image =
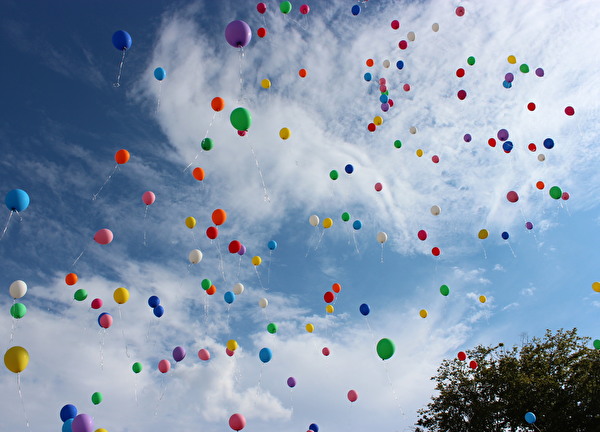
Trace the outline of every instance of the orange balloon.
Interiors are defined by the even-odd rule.
[[[211,106],[214,111],[218,112],[224,109],[225,106],[225,102],[223,98],[219,97],[215,97],[211,102]]]
[[[544,189],[545,185],[543,181],[539,181],[536,183],[536,187],[540,190]]]
[[[368,59],[366,60],[366,64],[368,67],[372,67],[374,64],[374,60],[372,59]]]
[[[305,77],[307,76],[307,72],[306,69],[300,69],[298,73],[300,77],[304,78]]]
[[[213,295],[215,294],[217,290],[215,286],[216,285],[211,285],[206,291],[207,294],[209,295]]]
[[[124,164],[128,162],[130,158],[130,154],[127,150],[123,149],[116,151],[115,157],[115,161],[119,164]]]
[[[227,216],[226,212],[222,209],[217,209],[213,211],[212,216],[212,220],[215,225],[221,225],[226,221],[227,217]]]
[[[332,289],[335,293],[339,293],[341,290],[341,285],[339,283],[335,283],[332,285]]]
[[[200,181],[204,180],[205,174],[204,170],[200,167],[196,167],[192,172],[193,177],[197,180]]]
[[[78,279],[78,278],[77,274],[73,273],[70,273],[66,275],[65,280],[66,284],[69,285],[73,285],[77,283]]]

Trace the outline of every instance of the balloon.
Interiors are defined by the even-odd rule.
[[[18,319],[24,317],[27,311],[26,307],[24,304],[20,303],[17,302],[12,305],[10,309],[10,313],[13,318]]]
[[[295,378],[293,377],[289,377],[287,380],[287,385],[291,388],[295,387],[297,383]]]
[[[304,69],[300,69],[298,73],[301,78],[305,78],[307,76],[307,72],[306,69],[302,68]]]
[[[72,432],[72,424],[74,419],[72,418],[68,419],[63,423],[62,429],[61,427],[61,432]]]
[[[207,294],[210,295],[214,295],[216,293],[216,289],[215,285],[211,285],[206,291]]]
[[[550,188],[549,193],[549,194],[552,198],[557,200],[561,198],[562,194],[562,190],[558,186],[554,186]]]
[[[327,291],[324,295],[324,300],[326,303],[330,303],[334,301],[335,299],[335,295],[333,292],[329,291]]]
[[[243,255],[246,253],[246,248],[242,243],[240,250],[238,251],[238,255],[242,256]]]
[[[65,279],[65,283],[70,286],[71,286],[77,283],[78,279],[78,278],[77,274],[73,273],[70,273],[66,275]]]
[[[309,323],[305,326],[306,331],[310,333],[314,332],[314,328],[315,329],[313,324]]]
[[[260,360],[264,363],[268,363],[272,358],[272,352],[270,348],[265,348],[267,347],[260,349],[259,356]]]
[[[163,316],[164,314],[164,307],[161,305],[159,305],[152,309],[155,316],[159,318]]]
[[[318,216],[316,215],[311,215],[309,218],[309,223],[314,227],[318,226],[319,222],[320,221]]]
[[[424,309],[423,309],[419,311],[419,314],[421,318],[426,318],[428,315],[428,311]]]
[[[190,262],[190,263],[195,264],[199,263],[202,260],[203,256],[202,252],[200,250],[196,249],[193,250],[189,252],[188,258]]]
[[[260,256],[254,256],[252,259],[252,264],[255,266],[259,266],[261,264],[262,260]]]
[[[274,250],[276,249],[278,245],[276,241],[274,240],[270,240],[267,244],[267,245],[270,250]]]
[[[267,8],[266,4],[262,2],[260,3],[258,3],[256,7],[258,12],[261,14],[264,14],[266,12]]]
[[[398,45],[400,49],[404,50],[407,49],[408,45],[407,41],[403,40],[401,40]]]
[[[509,233],[505,231],[506,232],[502,232],[501,237],[505,240],[507,240],[509,237]]]
[[[103,395],[99,392],[94,392],[91,397],[91,399],[94,405],[97,405],[102,402],[103,398]]]
[[[413,134],[413,135],[417,133],[417,128],[415,126],[411,126],[409,129],[409,133]]]
[[[5,204],[10,211],[22,212],[27,208],[30,202],[29,195],[24,191],[20,189],[13,189],[8,192],[5,198]]]
[[[396,67],[400,70],[402,70],[404,67],[404,62],[402,60],[398,60],[396,64]]]
[[[464,16],[465,12],[465,8],[461,6],[460,6],[455,9],[455,11],[456,15],[460,17]]]
[[[525,225],[526,229],[530,230],[533,229],[533,225],[532,222],[528,221]]]
[[[309,431],[316,432],[320,431],[319,430],[319,429],[318,425],[313,423],[309,427]]]
[[[341,285],[339,283],[336,283],[332,284],[332,289],[335,293],[339,293],[341,290]]]
[[[262,27],[261,27],[257,29],[257,34],[260,38],[264,38],[267,34],[267,32],[266,28]],[[270,81],[268,87],[264,87],[266,88],[270,87]]]
[[[109,328],[112,325],[113,321],[113,317],[108,313],[105,312],[100,314],[98,318],[98,322],[101,327],[105,329]]]
[[[250,26],[245,22],[240,20],[234,20],[228,24],[225,30],[225,37],[228,43],[232,46],[238,48],[244,47],[249,43],[251,39],[252,33]],[[248,128],[242,129],[244,130]]]
[[[516,57],[513,55],[509,55],[507,58],[508,63],[512,64],[516,64]]]
[[[376,350],[378,355],[382,360],[386,360],[392,357],[395,351],[395,346],[392,340],[387,338],[383,338],[377,343]]]
[[[351,11],[354,16],[356,16],[360,13],[361,9],[359,5],[354,5],[353,7],[352,5]]]
[[[537,182],[536,183],[536,187],[540,190],[544,189],[545,185],[543,181],[539,181]]]
[[[545,159],[545,155],[543,154],[539,154],[537,157],[540,162],[543,162]]]
[[[280,4],[280,10],[283,14],[287,14],[292,10],[292,6],[291,2],[287,1],[282,1]]]
[[[383,118],[380,116],[376,116],[375,115],[374,120],[375,125],[379,126],[380,125],[383,123]]]
[[[263,79],[261,82],[261,87],[264,87],[262,88],[267,89],[271,87],[271,81],[268,79]]]
[[[531,424],[535,423],[536,419],[536,418],[535,414],[531,412],[527,412],[524,417],[527,423]]]
[[[467,356],[466,357],[466,353],[461,351],[462,352],[459,352],[457,356],[458,360],[462,361],[466,360]]]
[[[486,229],[483,229],[479,231],[478,236],[479,239],[486,239],[488,237],[489,233]]]
[[[193,177],[197,180],[200,181],[201,181],[204,179],[205,175],[204,169],[200,167],[196,167],[192,172]]]
[[[395,30],[397,30],[400,26],[400,22],[397,20],[393,20],[391,23],[391,28]]]
[[[266,308],[268,305],[268,300],[265,298],[261,298],[258,303],[261,308]]]
[[[342,212],[341,219],[346,222],[349,221],[350,217],[350,214],[348,212],[344,212],[343,214]]]
[[[332,313],[334,312],[334,308],[333,305],[329,304],[325,307],[326,313]]]
[[[409,31],[407,35],[407,39],[412,42],[413,41],[415,41],[416,37],[415,33],[413,31]]]
[[[113,296],[114,299],[116,303],[121,304],[122,304],[126,303],[129,299],[130,295],[128,290],[127,289],[123,287],[119,287],[114,291]]]
[[[166,77],[166,71],[165,69],[161,67],[157,67],[154,71],[153,73],[155,78],[159,81],[161,81],[165,79]]]
[[[98,243],[102,245],[105,245],[111,243],[114,237],[112,232],[108,229],[104,228],[97,231],[94,236],[94,240]]]
[[[327,229],[331,227],[333,224],[333,220],[330,218],[325,218],[323,221],[323,227]]]
[[[27,367],[29,360],[29,355],[26,349],[22,347],[18,346],[13,346],[7,350],[4,356],[4,362],[7,369],[14,373],[19,373],[23,371]]]
[[[103,303],[103,301],[99,298],[95,298],[91,303],[91,308],[94,309],[98,309],[102,307]]]
[[[485,303],[487,300],[486,296],[482,295],[480,297],[479,295],[479,300],[481,303]]]
[[[286,140],[291,137],[291,132],[289,128],[285,127],[280,130],[279,135],[281,139]]]
[[[436,216],[440,214],[441,212],[441,208],[437,205],[433,205],[430,210],[431,214]]]
[[[84,289],[79,289],[75,291],[74,295],[74,299],[78,301],[82,301],[86,299],[88,295],[87,291]]]
[[[224,301],[229,304],[233,303],[235,299],[235,295],[233,292],[229,291],[227,291],[224,295]]]
[[[301,14],[305,15],[309,13],[310,9],[310,7],[306,4],[302,4],[299,9]]]
[[[218,231],[217,227],[211,226],[212,227],[208,227],[206,231],[206,235],[209,239],[213,240],[217,238],[218,236]]]
[[[519,70],[523,73],[528,73],[529,71],[530,70],[528,65],[526,64],[521,64],[519,68]]]
[[[27,285],[24,281],[20,280],[14,280],[9,287],[9,292],[11,296],[15,299],[17,299],[21,298],[26,294],[27,290]]]
[[[230,242],[228,248],[229,252],[233,254],[238,253],[241,248],[242,244],[238,240],[234,240]]]
[[[137,374],[141,372],[143,368],[142,364],[139,362],[135,362],[132,366],[132,371]]]
[[[600,350],[600,339],[597,339],[593,341],[593,345],[595,349]]]
[[[427,239],[427,232],[424,230],[419,230],[417,234],[419,240],[423,241]]]
[[[378,232],[376,238],[378,242],[382,244],[386,242],[388,238],[387,234],[384,232]]]
[[[369,315],[370,311],[370,308],[368,304],[364,303],[360,305],[359,310],[362,315],[365,316]]]
[[[463,100],[467,97],[467,93],[466,91],[461,89],[457,92],[457,96],[459,100]]]
[[[243,284],[239,283],[235,283],[233,287],[233,292],[237,295],[243,294],[244,288]]]
[[[441,252],[440,248],[439,247],[436,247],[432,248],[432,255],[437,256],[439,256]]]
[[[469,367],[474,370],[477,369],[478,365],[476,361],[474,360],[472,360],[471,362],[470,360]]]
[[[596,292],[600,292],[600,282],[593,282],[592,285],[592,289]]]
[[[437,23],[433,23],[432,25],[432,29],[434,32],[438,32],[439,30],[439,24]]]
[[[572,106],[568,106],[566,107],[565,107],[564,111],[567,116],[573,116],[575,113],[575,111],[573,107]],[[536,69],[536,73],[537,75],[537,71]]]
[[[206,278],[201,281],[201,286],[204,290],[208,290],[212,285],[212,281],[210,279],[206,279]]]
[[[154,295],[148,298],[148,304],[151,308],[155,308],[160,305],[160,298]]]
[[[116,151],[115,158],[115,160],[117,164],[124,164],[128,162],[130,158],[130,154],[127,150],[123,149]]]
[[[337,170],[331,170],[329,174],[330,179],[333,180],[337,180],[339,176]]]
[[[328,356],[330,355],[330,351],[329,348],[325,347],[322,349],[322,353],[324,356]]]
[[[223,110],[225,106],[225,102],[223,98],[219,97],[216,97],[212,99],[211,104],[211,108],[216,112],[222,111]]]
[[[210,354],[208,350],[206,349],[202,349],[198,351],[198,356],[200,360],[207,361],[210,359]]]
[[[112,42],[115,48],[121,51],[127,50],[131,47],[132,43],[132,39],[129,33],[122,30],[120,30],[115,32],[112,36]]]
[[[514,203],[518,201],[519,197],[516,191],[509,191],[506,196],[508,201],[512,203]]]
[[[440,293],[444,296],[448,296],[450,291],[448,286],[444,284],[445,285],[441,285],[440,289]]]
[[[159,361],[158,366],[158,370],[162,373],[166,373],[170,370],[171,366],[170,362],[166,359],[162,359],[164,360]]]
[[[468,57],[467,62],[471,66],[475,64],[475,58],[473,56],[469,56],[471,57]]]
[[[233,430],[238,431],[242,430],[246,425],[246,420],[242,414],[236,413],[231,416],[229,420],[229,425]]]
[[[210,151],[214,146],[214,141],[210,138],[206,137],[208,138],[204,138],[201,142],[201,148],[205,151]]]
[[[355,390],[351,390],[347,392],[347,397],[350,402],[355,402],[358,398],[358,394]]]
[[[507,140],[509,136],[509,132],[505,129],[500,129],[497,133],[497,138],[501,141],[505,141]]]
[[[61,421],[65,422],[69,419],[73,419],[77,414],[77,409],[74,405],[70,404],[67,404],[61,408],[60,415]]]
[[[269,323],[267,326],[267,330],[270,334],[274,334],[277,332],[278,328],[278,326],[274,323]]]
[[[213,211],[212,216],[212,220],[214,224],[218,226],[223,224],[227,219],[227,215],[224,209],[217,209]]]
[[[185,358],[186,354],[186,352],[184,348],[180,346],[178,346],[174,348],[172,352],[173,358],[176,362],[180,362],[181,361]]]
[[[529,111],[533,111],[537,108],[536,107],[535,103],[531,102],[527,104],[527,108]]]
[[[234,351],[232,351],[227,348],[226,349],[226,354],[231,357],[232,356],[234,355]]]
[[[362,222],[359,220],[355,220],[353,223],[353,228],[356,230],[360,230],[362,227]]]
[[[79,414],[73,419],[72,428],[72,432],[92,432],[94,428],[93,425],[93,421],[92,417],[87,414]]]
[[[251,125],[252,121],[251,114],[246,108],[238,107],[231,112],[230,117],[230,121],[232,125],[236,130],[241,131],[245,131],[249,129]]]

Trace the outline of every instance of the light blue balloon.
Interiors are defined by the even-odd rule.
[[[62,432],[72,432],[72,424],[74,419],[72,418],[70,418],[65,421],[62,426]]]
[[[272,356],[272,352],[270,348],[265,348],[267,347],[260,349],[259,356],[260,360],[264,363],[268,363],[271,360]]]
[[[503,86],[508,89],[512,87],[512,83],[507,81],[503,81]]]
[[[535,423],[536,419],[536,418],[535,414],[531,412],[527,412],[524,417],[527,423],[531,424]]]
[[[8,209],[12,211],[22,212],[27,208],[30,202],[30,198],[26,192],[20,189],[13,189],[7,193],[5,199],[5,203]]]
[[[166,73],[165,69],[161,67],[157,67],[154,71],[154,76],[157,80],[161,81],[166,78]]]
[[[360,230],[362,227],[362,222],[359,220],[355,220],[353,223],[353,228],[356,230]]]
[[[228,291],[224,294],[224,298],[225,302],[229,304],[233,303],[236,297],[234,293],[230,291]]]
[[[277,242],[274,240],[270,240],[267,245],[270,250],[275,250],[277,247]]]

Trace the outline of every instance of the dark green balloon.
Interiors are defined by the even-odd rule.
[[[202,150],[209,151],[213,148],[214,144],[213,140],[210,138],[204,138],[201,143]]]
[[[448,286],[444,284],[440,288],[440,293],[444,296],[450,295],[449,294],[450,291]]]
[[[248,109],[242,107],[238,107],[231,112],[230,117],[230,121],[232,125],[236,130],[241,131],[246,131],[250,128],[252,121],[251,115]]]
[[[600,339],[597,339],[593,341],[593,345],[595,349],[600,350]]]
[[[387,338],[383,338],[378,342],[376,347],[377,353],[382,360],[386,360],[392,357],[395,351],[395,346],[393,341]]]
[[[557,186],[550,187],[549,194],[552,198],[557,200],[561,198],[562,194],[562,192],[561,188]]]
[[[395,140],[394,143],[394,147],[398,149],[401,148],[402,144],[403,143],[399,140]]]
[[[204,290],[208,290],[211,287],[212,283],[210,279],[203,279],[201,282],[201,286]]]
[[[94,394],[93,392],[91,399],[94,404],[97,405],[101,403],[103,399],[103,395],[99,392],[95,392]]]
[[[15,303],[11,306],[10,311],[11,315],[16,319],[20,319],[21,318],[26,314],[27,310],[25,305],[21,303]]]
[[[469,58],[468,56],[467,63],[471,66],[475,64],[476,60],[475,61],[475,57],[471,56]]]
[[[292,11],[292,6],[291,2],[287,1],[282,1],[280,4],[280,10],[283,14],[287,14]]]
[[[335,170],[331,170],[333,171],[330,171],[329,175],[332,180],[337,180],[339,176],[338,172]]]
[[[136,362],[132,365],[132,369],[135,374],[136,372],[136,374],[141,372],[143,367],[141,363],[140,362]]]
[[[350,220],[350,214],[348,212],[344,212],[341,216],[342,220],[346,222]]]
[[[272,334],[274,334],[277,332],[278,328],[278,326],[274,323],[269,323],[267,326],[267,331]]]
[[[86,299],[88,295],[87,291],[84,289],[78,289],[74,294],[74,299],[78,301],[82,301]]]
[[[528,73],[529,71],[530,70],[528,65],[526,64],[521,64],[519,68],[522,73]]]

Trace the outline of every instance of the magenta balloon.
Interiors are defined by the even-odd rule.
[[[158,368],[161,373],[166,373],[170,370],[171,366],[170,362],[166,359],[164,359],[160,361],[158,365]]]
[[[198,356],[201,360],[206,361],[210,359],[210,354],[208,350],[206,349],[202,349],[198,351]]]
[[[309,13],[310,9],[310,7],[306,4],[304,4],[300,6],[300,13],[305,15]]]
[[[266,4],[262,2],[259,2],[256,7],[258,12],[261,14],[264,14],[266,12],[267,8]]]
[[[230,350],[228,349],[230,348],[226,348],[226,354],[231,357],[232,356],[234,355],[234,351]]]
[[[427,232],[425,230],[421,230],[419,231],[418,231],[417,235],[419,239],[419,240],[423,241],[427,239]]]
[[[243,415],[238,413],[236,413],[231,416],[229,420],[229,425],[233,430],[238,431],[242,430],[246,425],[246,421]]]
[[[98,243],[102,245],[105,245],[111,243],[113,239],[113,232],[108,229],[99,229],[94,236],[94,240]]]
[[[94,309],[98,309],[102,307],[103,303],[102,299],[98,298],[95,298],[91,303],[91,308]]]
[[[516,191],[509,191],[507,194],[507,200],[512,203],[514,203],[518,201],[519,197]]]
[[[71,427],[73,432],[93,432],[94,430],[93,421],[92,417],[87,414],[82,413],[77,415],[73,420]]]
[[[181,361],[185,358],[186,354],[186,352],[184,348],[180,346],[178,346],[173,350],[172,355],[173,353],[173,358],[176,362],[180,362]]]
[[[347,392],[347,397],[350,402],[355,402],[358,398],[358,394],[355,390],[351,390]]]
[[[322,350],[322,354],[325,356],[329,356],[330,354],[330,349],[328,347],[324,347]]]
[[[234,20],[227,25],[225,32],[225,37],[228,43],[232,46],[237,48],[246,46],[250,42],[252,34],[251,28],[246,22],[239,20]]]
[[[244,255],[246,251],[246,247],[242,244],[239,251],[238,252],[239,255]]]
[[[149,205],[153,204],[155,201],[155,195],[154,193],[150,191],[146,191],[142,196],[142,202],[143,200],[144,204]]]

